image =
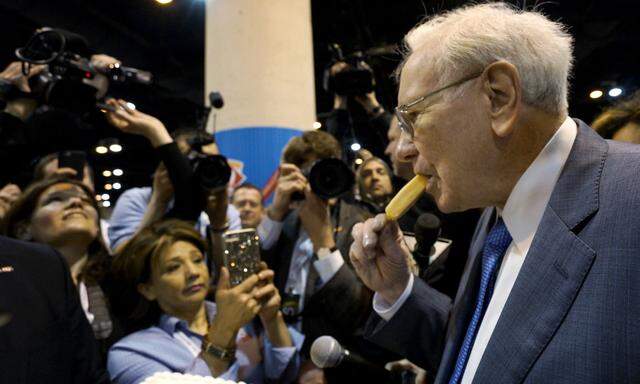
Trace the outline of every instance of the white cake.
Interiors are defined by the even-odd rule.
[[[197,375],[184,374],[173,372],[159,372],[145,379],[142,384],[246,384],[242,382],[237,383],[233,381],[210,377],[199,376]]]

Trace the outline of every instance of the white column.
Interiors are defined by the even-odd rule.
[[[216,135],[222,154],[242,164],[233,164],[241,167],[248,180],[262,188],[276,168],[284,145],[290,138],[312,128],[315,117],[315,100],[313,54],[310,0],[208,0],[206,20],[205,95],[212,91],[222,92],[225,104],[221,110],[213,111],[207,128],[212,131],[215,112]]]

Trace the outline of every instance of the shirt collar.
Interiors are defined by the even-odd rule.
[[[172,334],[177,331],[188,331],[188,325],[186,321],[173,316],[168,315],[163,313],[160,318],[158,323],[158,327],[162,329],[167,333]],[[214,319],[216,312],[216,304],[209,301],[204,301],[205,309],[207,313],[209,319]]]
[[[511,193],[501,214],[515,245],[522,254],[526,254],[530,247],[534,236],[558,179],[571,150],[577,134],[577,125],[571,118],[567,117],[560,127],[520,178]]]

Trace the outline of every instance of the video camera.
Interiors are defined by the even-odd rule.
[[[363,53],[359,51],[345,57],[340,46],[334,43],[328,47],[332,54],[332,59],[324,74],[323,83],[323,88],[329,93],[345,96],[363,95],[373,91],[375,86],[374,75],[372,71],[366,64]],[[348,68],[331,75],[331,67],[337,62],[344,62],[348,64]]]
[[[23,63],[23,73],[27,76],[31,65],[48,65],[45,70],[29,79],[29,86],[33,92],[19,96],[38,99],[40,103],[78,113],[87,112],[98,107],[102,109],[112,109],[99,101],[107,94],[110,82],[124,83],[129,82],[147,85],[152,83],[153,78],[150,72],[114,64],[105,69],[94,67],[87,56],[88,52],[87,41],[81,36],[61,29],[43,28],[36,31],[24,47],[15,50],[16,57]]]

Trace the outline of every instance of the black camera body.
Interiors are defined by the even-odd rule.
[[[319,197],[325,200],[340,197],[352,190],[355,182],[355,176],[348,166],[342,160],[335,158],[327,158],[315,161],[309,169],[303,170],[303,174],[307,179],[313,192]],[[304,194],[300,192],[295,192],[290,199],[299,201],[304,199]]]
[[[338,44],[332,44],[328,47],[332,53],[332,61],[325,71],[323,82],[323,87],[328,93],[332,93],[344,96],[350,96],[363,95],[373,91],[375,87],[375,82],[374,75],[371,69],[365,65],[364,55],[360,52],[356,52],[346,57],[344,56],[340,47]],[[330,71],[331,66],[337,62],[343,62],[348,63],[349,67],[332,75]]]
[[[189,157],[192,167],[196,184],[202,190],[211,191],[226,187],[231,177],[231,169],[225,156],[219,155],[209,155],[194,151],[192,156]]]
[[[192,167],[196,184],[200,190],[210,191],[225,187],[229,181],[231,176],[231,169],[226,158],[221,155],[204,154],[201,148],[215,142],[213,138],[207,135],[203,131],[198,134],[186,140],[189,145],[191,150],[187,156]]]
[[[47,64],[47,68],[37,75],[30,78],[29,83],[32,92],[23,96],[34,98],[43,104],[77,113],[87,112],[96,107],[97,101],[103,98],[107,93],[110,82],[132,82],[151,85],[152,79],[151,73],[132,68],[115,65],[109,68],[100,70],[93,67],[90,59],[86,57],[89,51],[86,40],[81,36],[61,29],[42,28],[34,33],[25,46],[17,49],[15,53],[17,58],[23,62],[23,72],[27,74],[30,66]]]

